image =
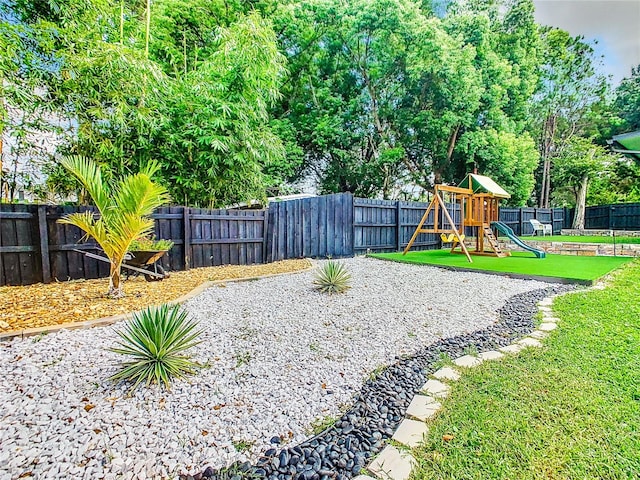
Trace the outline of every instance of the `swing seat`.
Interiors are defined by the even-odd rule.
[[[445,233],[441,233],[441,238],[442,242],[447,243],[451,243],[455,241],[457,242],[456,236],[455,233],[452,233],[447,236]],[[461,234],[459,238],[460,242],[464,240],[465,236],[466,235]]]

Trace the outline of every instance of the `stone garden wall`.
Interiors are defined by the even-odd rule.
[[[561,229],[561,235],[576,236],[584,235],[587,236],[610,236],[612,230],[608,230],[602,229],[597,230],[593,229],[585,230]],[[615,236],[618,237],[626,236],[629,237],[640,237],[640,230],[615,230]]]
[[[597,244],[589,243],[567,242],[529,241],[523,237],[522,240],[534,247],[539,248],[548,253],[553,253],[565,255],[596,256],[614,256],[614,244]],[[640,244],[615,244],[615,255],[622,256],[640,256]],[[503,250],[525,251],[513,243],[509,242],[500,241],[500,245]]]

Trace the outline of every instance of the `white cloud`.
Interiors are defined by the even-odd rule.
[[[536,8],[535,18],[538,23],[558,27],[568,31],[572,36],[582,35],[589,41],[598,40],[599,44],[595,46],[596,52],[603,55],[604,72],[613,76],[614,83],[618,83],[622,78],[630,75],[632,68],[640,64],[640,0],[533,0]]]

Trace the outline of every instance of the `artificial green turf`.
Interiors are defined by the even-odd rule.
[[[402,256],[402,253],[387,253],[371,254],[372,257],[408,263],[444,266],[494,272],[560,278],[571,280],[592,281],[608,273],[612,270],[629,261],[630,257],[616,257],[602,256],[594,257],[547,254],[546,259],[537,259],[532,253],[514,252],[508,257],[501,258],[490,256],[472,256],[473,263],[469,263],[463,254],[451,254],[448,249],[444,250],[414,251]]]
[[[543,341],[543,348],[526,350],[517,356],[508,356],[499,361],[486,362],[472,370],[466,370],[459,381],[455,382],[439,416],[430,422],[424,443],[413,451],[417,464],[411,479],[502,480],[595,479],[638,479],[640,472],[640,353],[640,261],[622,267],[605,290],[584,291],[558,298],[554,301],[553,312],[560,319],[558,329]],[[443,435],[453,435],[449,441],[444,441]]]
[[[550,235],[548,236],[525,236],[520,238],[525,241],[546,241],[572,243],[597,243],[614,244],[614,238],[610,236],[586,236]],[[615,239],[615,244],[640,244],[640,237],[616,236]]]

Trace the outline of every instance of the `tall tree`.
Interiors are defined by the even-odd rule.
[[[580,230],[584,229],[585,211],[589,185],[594,176],[599,175],[615,162],[615,157],[611,156],[603,147],[595,144],[589,139],[577,136],[571,138],[563,144],[555,158],[555,167],[553,172],[554,180],[558,186],[569,189],[573,194],[575,201],[575,213],[572,228]]]
[[[502,5],[498,2],[482,2],[472,1],[462,2],[453,8],[447,20],[449,31],[463,37],[465,42],[475,48],[474,66],[480,77],[480,99],[477,107],[473,112],[473,121],[460,128],[451,161],[456,169],[456,176],[460,179],[466,172],[477,170],[492,177],[512,193],[511,202],[516,205],[526,204],[533,188],[535,145],[526,129],[528,104],[537,84],[540,62],[538,29],[533,18],[533,3],[529,0],[515,0]]]
[[[429,189],[433,182],[432,174],[436,169],[439,180],[450,173],[445,160],[451,138],[458,124],[470,121],[469,109],[473,110],[479,94],[473,86],[478,77],[471,64],[472,51],[446,32],[440,20],[424,16],[416,2],[405,0],[334,2],[303,2],[285,9],[280,21],[282,51],[288,56],[291,74],[284,88],[283,101],[275,114],[294,125],[308,168],[318,173],[323,191],[351,191],[359,195],[388,197],[398,194],[398,187],[414,182]]]
[[[545,62],[542,67],[540,87],[536,95],[534,107],[532,111],[533,127],[539,140],[539,147],[541,159],[541,168],[539,198],[538,205],[542,207],[549,207],[551,198],[552,164],[562,144],[574,137],[583,134],[588,127],[589,114],[593,106],[601,102],[607,91],[608,86],[606,78],[596,74],[594,67],[597,61],[593,48],[580,37],[572,37],[564,30],[547,27],[542,30]]]
[[[272,133],[269,126],[268,108],[279,96],[279,83],[284,72],[283,58],[278,51],[275,36],[268,22],[255,13],[237,19],[229,28],[219,28],[214,52],[193,70],[173,81],[169,93],[160,108],[164,123],[156,140],[155,154],[162,164],[162,174],[171,186],[171,194],[181,202],[206,206],[216,206],[265,197],[264,167],[284,157],[284,148],[279,138]]]
[[[640,64],[632,69],[630,77],[623,79],[615,92],[615,107],[624,121],[624,125],[619,129],[622,131],[631,131],[640,130]]]

